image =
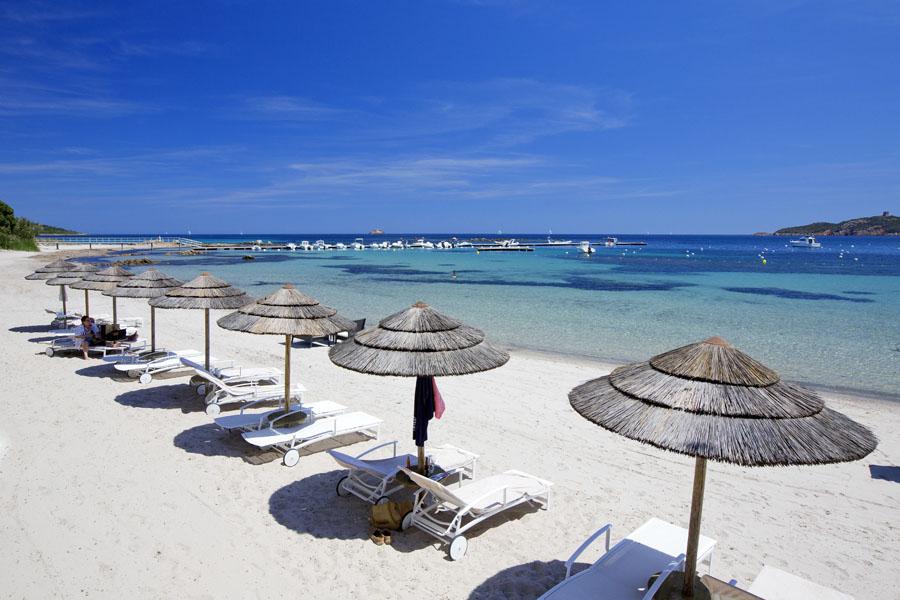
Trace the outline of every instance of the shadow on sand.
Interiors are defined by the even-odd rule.
[[[900,466],[871,465],[869,466],[871,479],[879,479],[889,481],[896,483],[900,483]]]
[[[138,408],[159,409],[179,409],[183,414],[202,411],[206,408],[203,402],[191,387],[183,384],[168,385],[147,387],[141,387],[121,394],[116,397],[115,401],[125,406]],[[136,382],[134,385],[139,386]]]
[[[548,562],[535,561],[505,569],[492,576],[474,589],[469,596],[469,600],[504,600],[524,598],[537,598],[565,578],[565,562],[557,560]],[[589,565],[577,564],[573,569],[573,573],[581,570]]]
[[[47,333],[51,331],[51,327],[47,325],[29,325],[27,326],[18,326],[9,328],[8,331],[15,333]]]

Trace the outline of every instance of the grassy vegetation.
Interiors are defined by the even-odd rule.
[[[852,219],[838,223],[818,222],[807,225],[780,229],[776,231],[776,235],[823,235],[828,232],[833,235],[900,235],[900,217],[885,214],[876,216]]]
[[[36,251],[37,247],[34,238],[39,233],[58,232],[62,233],[66,231],[32,222],[26,219],[16,217],[12,208],[0,200],[0,249],[27,251]]]

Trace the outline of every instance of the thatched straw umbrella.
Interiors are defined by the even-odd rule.
[[[58,277],[62,274],[77,268],[79,264],[61,259],[52,262],[37,269],[32,273],[26,276],[25,279],[30,280],[40,280],[47,281]],[[67,314],[66,303],[66,296],[64,288],[60,288],[60,293],[63,306],[63,318],[64,326],[68,326],[68,321],[65,315]]]
[[[104,291],[112,289],[120,282],[134,276],[134,273],[118,266],[113,266],[102,270],[97,270],[86,275],[80,280],[71,284],[70,288],[84,290],[85,295],[86,315],[89,311],[88,291]],[[113,304],[112,322],[114,325],[117,321],[117,309],[115,296],[113,296]]]
[[[776,373],[720,338],[711,338],[652,357],[649,361],[619,367],[607,376],[587,382],[573,389],[569,395],[571,405],[583,417],[615,433],[660,448],[695,457],[695,473],[685,569],[681,586],[682,597],[694,598],[697,553],[707,459],[745,466],[777,466],[827,464],[861,459],[875,449],[878,440],[867,428],[828,408],[815,392],[783,381]]]
[[[360,332],[344,343],[335,346],[329,351],[333,364],[358,372],[384,376],[417,377],[416,393],[417,401],[421,391],[432,385],[432,377],[472,374],[500,367],[509,360],[509,355],[485,341],[483,332],[435,310],[420,301],[410,308],[386,317],[377,326]],[[424,442],[417,442],[419,471],[425,472]]]
[[[307,336],[318,337],[332,335],[342,331],[352,331],[355,325],[353,321],[338,315],[336,309],[321,305],[319,301],[296,290],[293,285],[285,284],[282,288],[270,295],[242,307],[238,310],[219,319],[216,324],[226,329],[256,334],[284,335],[285,353],[284,369],[285,377],[284,407],[286,412],[290,411],[291,380],[290,359],[293,336]]]
[[[191,281],[180,286],[166,291],[165,295],[153,298],[149,302],[152,307],[167,309],[204,309],[205,339],[205,367],[208,371],[210,366],[209,355],[209,309],[237,309],[254,301],[241,290],[232,286],[226,282],[212,276],[205,272]]]
[[[45,281],[46,285],[60,286],[64,289],[61,292],[64,304],[63,313],[66,311],[65,304],[66,299],[65,286],[70,286],[79,282],[84,277],[89,274],[99,271],[99,267],[81,263],[77,263],[75,268],[59,273],[57,277]],[[88,292],[85,290],[85,307],[83,315],[90,315],[89,305]]]
[[[32,273],[26,276],[25,279],[30,280],[48,280],[59,276],[59,274],[72,270],[78,267],[78,263],[60,259],[52,262],[37,269]]]
[[[151,299],[164,295],[167,291],[183,284],[180,280],[171,277],[155,269],[151,268],[133,277],[123,280],[111,289],[102,291],[103,295],[114,297],[114,306],[117,297]],[[151,350],[156,351],[155,320],[155,309],[151,304]]]

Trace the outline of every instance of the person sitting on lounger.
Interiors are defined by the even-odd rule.
[[[82,350],[84,359],[88,360],[88,349],[92,346],[104,345],[99,326],[95,324],[94,320],[85,314],[81,319],[81,325],[75,329],[75,337],[81,340],[80,346]]]

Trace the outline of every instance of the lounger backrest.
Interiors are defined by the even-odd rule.
[[[227,384],[205,369],[204,366],[188,358],[182,356],[180,359],[183,365],[194,369],[197,374],[213,383],[219,387],[224,389],[228,388]]]
[[[357,469],[369,472],[373,471],[365,461],[335,450],[327,450],[328,453],[342,466],[348,469]]]
[[[433,480],[407,468],[402,469],[410,478],[410,479],[420,487],[428,491],[443,502],[454,505],[461,509],[467,506],[467,502],[463,500],[451,492],[450,489],[440,483]]]

